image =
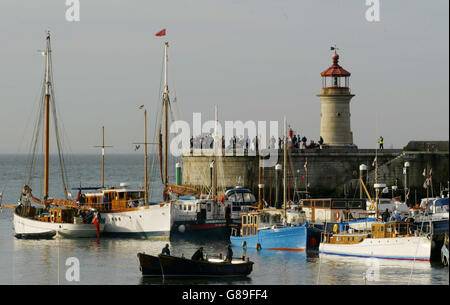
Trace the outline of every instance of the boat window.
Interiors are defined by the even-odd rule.
[[[316,206],[314,207],[323,207],[323,201],[321,200],[316,200],[314,205]]]
[[[135,200],[133,199],[139,199],[143,196],[141,196],[141,192],[130,192],[127,194],[129,194],[128,198],[129,196],[129,199]]]
[[[348,205],[350,209],[351,208],[362,208],[362,202],[360,201],[349,201]]]
[[[304,200],[303,202],[303,206],[306,207],[310,207],[311,205],[309,200]]]
[[[207,211],[210,212],[211,212],[211,205],[209,202],[207,205]]]
[[[254,223],[256,226],[257,222],[257,216],[254,216]]]
[[[245,193],[243,194],[244,200],[245,202],[249,202],[252,203],[256,201],[256,200],[255,196],[251,193]]]
[[[381,226],[380,231],[383,232],[384,232],[384,228],[385,227]]]
[[[331,204],[331,201],[330,200],[327,200],[323,201],[323,207],[325,207],[329,208]]]
[[[124,195],[126,194],[124,192],[120,192],[119,194],[118,192],[118,197],[119,199],[123,199],[126,197]]]
[[[244,202],[243,194],[241,193],[236,193],[236,200],[234,201],[239,202]]]
[[[243,221],[243,225],[246,225],[247,223],[247,216],[243,216],[242,221]]]
[[[344,201],[333,201],[332,203],[332,207],[335,208],[345,208],[346,206],[346,202]]]

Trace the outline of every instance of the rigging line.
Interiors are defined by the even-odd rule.
[[[36,103],[34,103],[33,102],[31,111],[28,113],[28,117],[26,120],[25,128],[24,128],[21,139],[19,142],[19,146],[15,154],[14,153],[13,163],[16,164],[18,160],[20,151],[22,150],[22,146],[24,143],[25,136],[29,127],[31,121],[32,115],[32,114],[36,112]],[[40,87],[33,100],[34,101],[38,99],[40,94],[39,91],[41,91],[43,87]],[[6,182],[3,186],[3,188],[2,193],[3,191],[3,194],[6,189],[7,185]],[[25,164],[24,171],[25,169],[24,176],[25,178],[26,176],[27,168]]]
[[[153,143],[157,143],[157,138],[159,138],[159,132],[161,129],[161,124],[160,120],[162,116],[162,102],[161,104],[162,96],[163,77],[164,67],[164,55],[162,58],[160,78],[160,83],[159,87],[157,100],[156,107],[157,111],[155,113],[155,119],[153,137]],[[155,163],[160,154],[158,152],[159,146],[157,147],[151,147],[151,166],[149,183],[148,188],[148,192],[151,199],[153,195],[153,189],[152,185],[153,177],[155,170]]]
[[[54,123],[54,125],[56,140],[58,151],[60,169],[61,177],[64,190],[64,194],[66,199],[67,199],[67,187],[66,180],[67,178],[65,170],[65,164],[64,157],[61,151],[60,135],[59,134],[58,121],[56,115],[56,108],[54,98],[50,99],[52,100]]]
[[[67,150],[72,151],[70,144],[70,138],[65,128],[64,121],[61,121],[57,126],[59,129],[62,128],[62,136],[60,136],[59,130],[58,133],[58,140],[61,141],[61,146],[63,153],[66,146]],[[71,160],[68,156],[67,154],[62,154],[63,160],[63,169],[65,174],[66,188],[69,181],[68,179],[67,172],[67,165],[66,159],[69,158],[69,167],[71,163],[72,164]],[[52,62],[50,56],[51,68],[51,75],[50,73],[52,87],[51,87],[53,99],[54,98],[56,97],[55,91],[54,93],[55,83],[53,77],[53,67]],[[56,111],[55,118],[57,117],[61,117],[61,115],[58,108],[55,106]],[[66,145],[66,139],[68,139],[67,142],[68,142]]]
[[[33,132],[29,149],[28,166],[27,171],[29,175],[25,175],[25,180],[24,184],[28,184],[31,188],[33,179],[34,171],[34,164],[39,161],[36,151],[37,152],[39,144],[39,140],[41,131],[44,127],[43,125],[44,109],[45,106],[43,102],[44,100],[43,95],[44,97],[44,83],[43,81],[40,100],[38,104],[40,106],[38,115],[35,122],[35,128]],[[41,192],[42,190],[42,170],[41,172]],[[41,148],[43,145],[43,137],[42,139]],[[42,153],[41,156],[42,158]]]
[[[42,83],[40,97],[38,102],[39,108],[38,114],[35,118],[34,129],[33,127],[32,135],[30,143],[28,150],[29,153],[27,163],[26,172],[24,176],[24,184],[28,184],[31,185],[34,165],[35,160],[36,162],[36,157],[35,155],[38,143],[44,112],[44,105],[43,101],[44,89],[44,83]]]
[[[49,76],[51,84],[50,91],[51,89],[51,102],[54,124],[55,136],[57,145],[59,160],[60,170],[62,182],[64,190],[64,197],[68,200],[67,183],[66,185],[67,178],[65,168],[65,163],[63,154],[61,150],[62,146],[59,131],[59,121],[57,117],[57,113],[56,106],[54,89],[53,74],[53,67],[51,57],[49,59],[50,63]]]

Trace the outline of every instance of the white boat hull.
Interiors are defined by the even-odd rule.
[[[83,224],[61,223],[44,222],[20,216],[14,213],[14,228],[16,236],[22,238],[45,237],[49,238],[55,236],[63,238],[97,238],[97,230],[94,224]],[[103,232],[104,225],[100,223],[100,232]]]
[[[159,237],[169,237],[171,225],[171,212],[170,203],[164,203],[160,204],[156,204],[110,212],[103,212],[101,215],[105,222],[105,235],[110,236],[126,236]]]
[[[394,238],[367,238],[357,244],[342,244],[320,243],[319,250],[321,254],[348,256],[363,257],[371,257],[385,259],[412,260],[421,261],[429,261],[431,253],[431,240],[426,237],[398,237]]]

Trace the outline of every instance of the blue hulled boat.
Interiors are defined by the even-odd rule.
[[[307,224],[301,225],[291,225],[281,223],[281,211],[273,209],[253,212],[242,215],[242,226],[240,230],[233,230],[230,240],[233,246],[238,246],[261,249],[284,251],[306,251],[307,245]]]

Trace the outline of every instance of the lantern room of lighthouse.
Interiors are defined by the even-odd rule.
[[[350,126],[350,101],[354,95],[350,93],[349,80],[351,73],[339,65],[339,56],[337,53],[337,48],[331,48],[335,51],[332,57],[333,64],[327,69],[321,73],[322,79],[322,90],[321,94],[317,95],[321,101],[321,125],[320,132],[326,146],[347,146],[356,147],[353,143],[353,135]]]

